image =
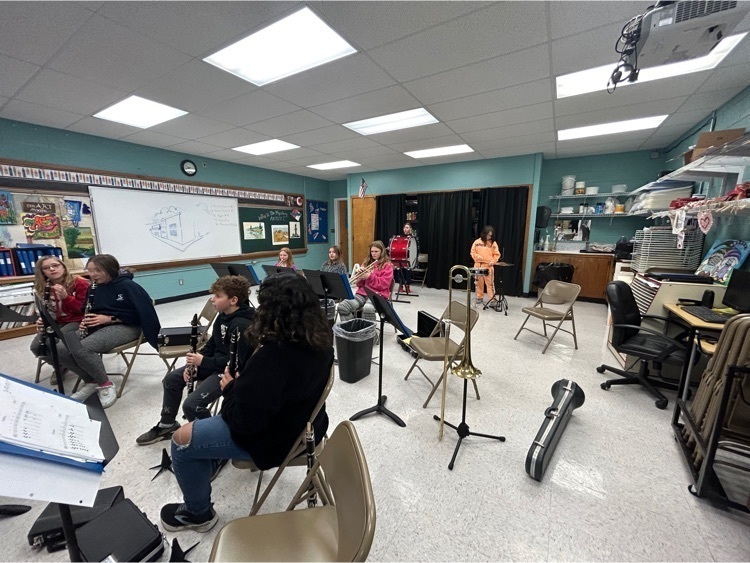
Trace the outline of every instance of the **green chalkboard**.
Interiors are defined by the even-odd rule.
[[[239,206],[239,224],[242,253],[248,253],[278,250],[285,246],[291,249],[306,249],[305,227],[303,216],[299,208],[267,208],[244,206]]]

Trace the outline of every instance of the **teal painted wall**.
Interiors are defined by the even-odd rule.
[[[198,165],[198,174],[191,179],[198,182],[303,194],[307,198],[327,201],[329,197],[329,186],[327,181],[161,149],[9,120],[0,119],[0,158],[36,162],[185,181],[190,180],[180,172],[179,163],[188,157]],[[185,267],[137,273],[136,277],[155,300],[206,290],[217,277],[209,266]],[[327,245],[309,245],[306,254],[295,256],[297,267],[317,269],[327,256]],[[265,275],[259,265],[276,263],[274,258],[253,262],[260,278]]]
[[[616,154],[610,154],[582,157],[545,160],[542,171],[539,204],[551,207],[554,213],[558,208],[558,203],[567,206],[574,206],[575,210],[584,199],[549,200],[549,196],[561,194],[562,176],[574,175],[577,181],[585,181],[587,186],[599,186],[599,193],[610,193],[613,184],[626,184],[629,192],[657,178],[657,173],[665,168],[663,158],[651,159],[649,150]],[[616,218],[593,218],[591,225],[590,242],[615,243],[622,235],[630,239],[636,230],[648,225],[647,219],[632,217]],[[606,199],[606,198],[588,196],[585,201],[589,206]],[[618,200],[623,204],[627,198],[622,197]],[[553,227],[547,230],[552,233]]]

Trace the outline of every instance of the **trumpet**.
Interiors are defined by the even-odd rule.
[[[374,270],[377,265],[377,261],[375,261],[365,267],[362,267],[355,264],[352,277],[348,280],[351,285],[355,285],[361,278],[370,273]]]

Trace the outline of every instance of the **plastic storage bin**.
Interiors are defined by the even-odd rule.
[[[363,319],[354,319],[332,326],[335,338],[340,380],[350,383],[355,383],[370,374],[372,359],[373,344],[376,333],[376,323],[372,321]]]

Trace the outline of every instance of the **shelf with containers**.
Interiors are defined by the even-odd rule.
[[[585,205],[587,210],[592,206],[588,204],[594,200],[611,197],[620,198],[625,198],[632,197],[632,192],[611,192],[609,193],[583,194],[573,195],[550,195],[549,200],[558,200],[557,211],[551,214],[551,218],[585,219],[598,218],[616,218],[629,216],[627,212],[617,213],[593,213],[589,211],[581,212],[566,213],[560,212],[563,207],[562,202],[565,201],[575,200],[581,205]]]

